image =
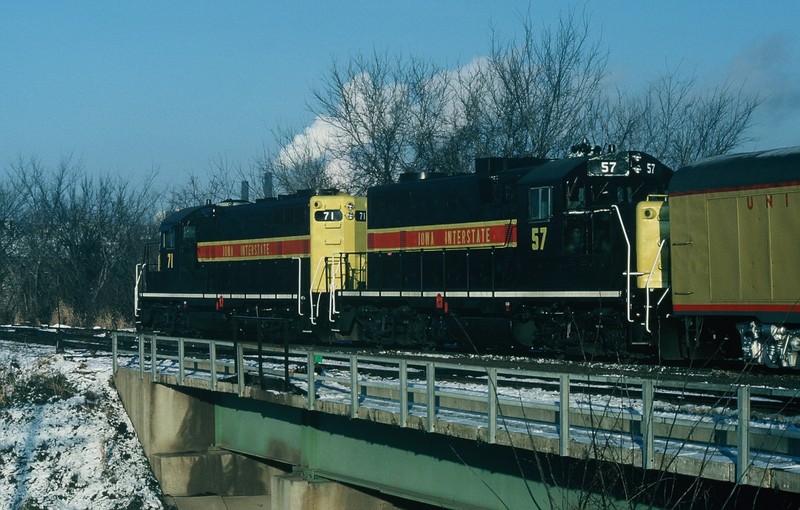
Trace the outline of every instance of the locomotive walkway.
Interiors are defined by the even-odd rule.
[[[602,501],[605,506],[666,505],[652,489],[650,496],[640,489],[656,482],[691,486],[701,479],[719,494],[735,494],[739,497],[773,497],[780,501],[800,501],[800,431],[780,417],[751,412],[751,401],[800,398],[800,390],[718,386],[610,377],[585,376],[458,365],[447,362],[299,351],[267,352],[255,345],[116,333],[113,339],[115,381],[165,493],[181,496],[206,493],[271,493],[272,509],[291,508],[302,498],[313,498],[320,507],[391,507],[377,496],[386,495],[452,508],[517,508],[569,506],[578,501]],[[713,397],[718,404],[702,406],[676,405],[674,401],[695,394]],[[247,489],[224,485],[232,479],[249,480]]]

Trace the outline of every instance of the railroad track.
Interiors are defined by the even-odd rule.
[[[503,359],[497,356],[485,357],[472,356],[467,358],[446,358],[447,365],[467,365],[473,370],[460,370],[456,368],[438,368],[436,374],[437,382],[485,384],[486,374],[474,371],[475,365],[501,369],[497,381],[498,387],[522,390],[541,390],[556,393],[560,390],[557,378],[516,377],[503,375],[503,369],[518,369],[555,374],[570,373],[572,392],[592,397],[615,398],[625,401],[636,401],[642,399],[642,381],[649,380],[654,381],[654,399],[663,407],[695,407],[709,410],[722,409],[733,411],[737,410],[736,389],[741,384],[759,388],[758,396],[751,400],[750,407],[753,418],[782,416],[800,425],[800,392],[798,375],[787,374],[777,380],[774,370],[767,375],[756,371],[723,371],[718,369],[654,367],[632,368],[614,365],[582,362],[554,363],[550,360],[543,365],[537,360]],[[318,372],[329,370],[348,372],[349,368],[342,356],[372,356],[376,354],[362,349],[313,349],[314,353],[323,355],[314,364]],[[379,353],[382,358],[409,361],[408,381],[425,384],[425,368],[412,368],[412,364],[423,364],[429,361],[444,361],[442,355],[426,355],[422,353]],[[359,375],[381,378],[392,377],[397,368],[368,365],[359,367]],[[263,360],[274,365],[283,363],[284,359],[277,346],[265,346]],[[306,361],[303,356],[294,354],[289,363],[303,371]],[[698,382],[705,383],[702,391],[686,389],[697,386]],[[325,352],[337,357],[329,360],[325,358]],[[248,357],[254,363],[258,363],[255,355]]]
[[[336,355],[376,356],[420,362],[446,360],[451,365],[478,365],[503,369],[519,369],[571,375],[573,388],[585,394],[621,398],[641,398],[641,384],[628,384],[624,381],[651,379],[668,385],[656,384],[655,396],[661,403],[677,406],[697,406],[736,409],[737,404],[730,392],[720,388],[742,385],[776,390],[773,395],[762,396],[750,403],[753,415],[796,417],[800,416],[800,398],[794,393],[800,393],[800,374],[788,372],[776,373],[773,369],[766,373],[758,367],[707,368],[703,367],[668,367],[653,365],[634,365],[615,363],[494,355],[472,355],[456,352],[448,354],[409,351],[390,351],[359,347],[339,346],[291,345],[292,352],[311,350],[322,355],[324,359],[318,363],[317,369],[341,368],[340,364],[326,366],[325,354]],[[18,342],[51,345],[58,349],[72,349],[88,351],[92,353],[111,353],[111,331],[99,329],[67,328],[42,328],[23,326],[5,326],[0,328],[0,338]],[[507,378],[501,377],[497,382],[507,388],[557,390],[557,384],[550,380]],[[479,376],[472,372],[450,369],[436,373],[438,378],[454,382],[469,382]],[[280,363],[284,362],[284,345],[264,342],[262,359]],[[205,343],[188,339],[184,343],[185,355],[201,355],[209,350]],[[674,383],[708,383],[710,389],[701,393],[682,391]],[[134,352],[138,347],[130,331],[120,337],[121,348]],[[177,348],[169,342],[157,342],[158,354],[177,356]],[[250,353],[249,359],[257,362],[257,343],[243,342]],[[360,370],[366,375],[383,376],[386,372],[377,367]],[[592,382],[593,377],[615,378],[620,381],[616,384]],[[234,356],[234,349],[222,349],[217,352],[218,356]],[[305,360],[295,354],[293,362],[301,371]],[[414,380],[414,373],[409,373],[409,380]]]
[[[75,349],[104,352],[111,352],[111,331],[103,329],[65,328],[21,326],[1,326],[0,331],[0,339],[8,340],[23,343],[33,343],[43,345],[51,345],[58,349]]]

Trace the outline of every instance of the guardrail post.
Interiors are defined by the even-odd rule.
[[[749,450],[750,395],[750,386],[745,385],[738,388],[737,403],[738,408],[737,447],[738,452],[737,456],[736,473],[737,484],[748,484]]]
[[[289,393],[291,386],[289,364],[289,321],[284,319],[283,324],[283,331],[282,333],[283,337],[284,357],[284,391]]]
[[[408,393],[407,370],[407,360],[401,360],[399,364],[399,389],[400,393],[399,397],[400,405],[400,427],[404,429],[407,425],[408,411]]]
[[[117,357],[118,353],[118,336],[117,332],[113,332],[112,335],[112,374],[116,374],[118,367],[118,361]]]
[[[143,380],[144,368],[144,335],[140,334],[138,338],[139,342],[139,353],[138,360],[139,364],[140,380]]]
[[[436,417],[435,412],[435,367],[433,362],[426,362],[426,369],[427,393],[427,420],[426,431],[430,433],[434,431],[434,426]]]
[[[259,388],[263,390],[265,387],[265,382],[263,364],[263,332],[262,323],[256,319],[257,354],[258,362],[258,366]],[[256,307],[256,313],[258,310]]]
[[[569,410],[570,388],[570,376],[567,374],[561,374],[559,380],[560,391],[559,394],[559,454],[564,457],[569,456],[570,431]]]
[[[185,381],[185,359],[184,361],[185,353],[185,340],[182,338],[178,338],[178,356],[179,370],[178,381],[179,385],[183,386]]]
[[[309,410],[314,410],[315,398],[315,371],[314,352],[307,352],[307,375],[308,393],[307,397],[308,407]]]
[[[353,354],[350,358],[350,371],[351,401],[350,418],[358,418],[359,389],[358,384],[358,379],[357,356]]]
[[[151,348],[151,355],[150,353],[151,361],[151,366],[152,382],[156,382],[157,370],[157,343],[156,336],[150,336]]]
[[[209,342],[210,368],[210,376],[211,380],[210,382],[211,390],[216,392],[217,386],[217,378],[216,355],[216,344],[213,340]]]
[[[654,395],[653,380],[644,380],[642,383],[642,414],[641,418],[642,450],[642,466],[644,470],[653,469],[654,465],[654,440],[653,419]]]
[[[497,421],[497,368],[492,367],[487,369],[488,381],[487,380],[488,400],[488,435],[487,440],[490,445],[496,443]]]
[[[242,343],[236,342],[236,361],[238,369],[237,377],[238,383],[238,394],[240,397],[244,395],[245,380],[245,376],[246,368],[244,364],[244,349]]]

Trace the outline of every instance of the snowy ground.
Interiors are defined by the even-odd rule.
[[[107,357],[93,357],[76,352],[56,354],[53,347],[29,345],[0,341],[0,509],[163,509],[160,491],[130,422],[111,383],[111,359]]]

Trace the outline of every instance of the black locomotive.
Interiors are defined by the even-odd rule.
[[[752,300],[743,298],[726,308],[717,306],[729,279],[739,279],[723,253],[751,234],[737,234],[736,241],[720,240],[730,225],[730,200],[746,208],[753,193],[773,196],[767,220],[754,220],[748,231],[775,217],[778,192],[788,214],[800,188],[800,153],[762,154],[751,162],[745,155],[714,160],[673,172],[651,156],[638,151],[604,151],[581,144],[573,157],[555,160],[528,158],[490,158],[477,160],[474,172],[460,175],[406,174],[396,183],[371,188],[363,198],[328,190],[242,203],[234,202],[190,208],[173,214],[163,222],[158,256],[137,268],[137,316],[141,327],[179,334],[220,334],[234,315],[288,320],[295,335],[310,334],[327,341],[355,341],[394,346],[491,348],[512,346],[526,350],[613,356],[641,353],[671,358],[739,355],[744,344],[747,359],[774,365],[795,366],[799,308],[796,299],[799,277],[796,261],[773,262],[787,249],[798,254],[799,215],[783,214],[775,225],[787,234],[762,255],[758,271],[777,266],[789,279],[771,278],[757,293],[787,319],[781,322],[748,307]],[[739,253],[739,271],[759,255],[753,250]],[[767,294],[777,287],[782,300],[777,306]],[[752,171],[751,163],[777,169],[771,172]],[[761,176],[754,180],[743,177],[749,173]]]
[[[332,288],[342,288],[346,277],[351,284],[359,266],[342,253],[356,251],[356,241],[363,245],[366,234],[366,199],[325,190],[315,193],[307,192],[253,203],[233,200],[184,209],[168,216],[161,224],[159,248],[145,254],[146,261],[136,267],[136,313],[138,325],[143,328],[175,334],[217,335],[230,330],[230,319],[233,314],[251,314],[257,317],[304,318],[297,324],[305,329],[315,326],[318,316],[330,316],[327,296]]]

